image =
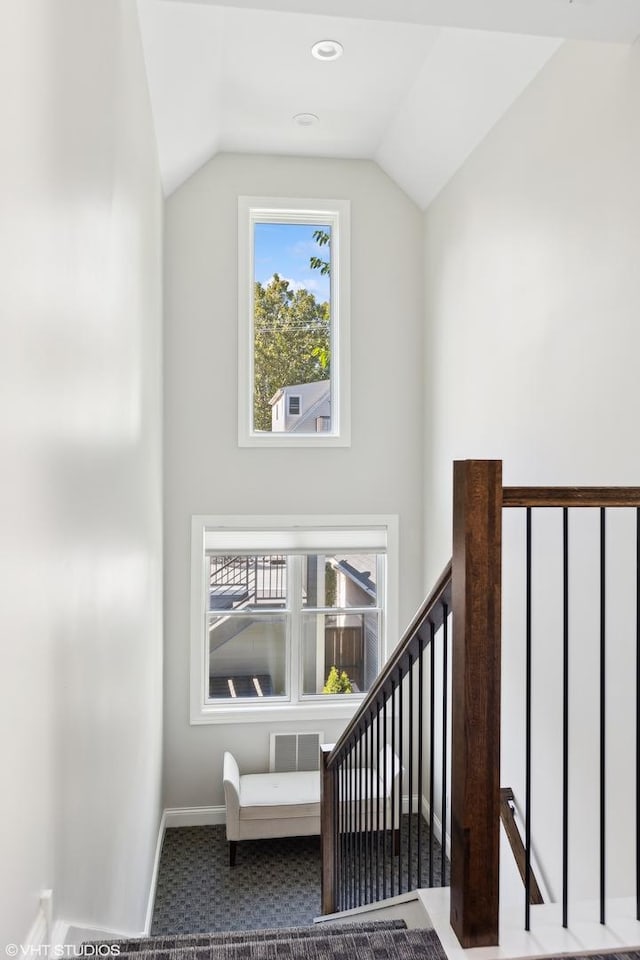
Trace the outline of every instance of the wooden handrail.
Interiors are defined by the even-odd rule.
[[[336,743],[326,761],[326,766],[328,770],[336,765],[352,741],[360,731],[363,720],[377,712],[380,704],[391,692],[392,678],[397,676],[399,670],[406,672],[403,668],[414,645],[418,644],[421,629],[427,624],[432,625],[436,631],[443,621],[445,607],[451,610],[451,588],[452,564],[450,560],[432,590],[401,637],[392,654],[356,713]]]
[[[504,487],[502,495],[504,507],[640,507],[640,487]]]
[[[526,857],[525,848],[515,820],[514,809],[511,805],[515,802],[512,788],[500,788],[500,816],[521,878],[526,887]],[[544,901],[534,873],[530,868],[529,881],[529,900],[531,904],[542,904]]]

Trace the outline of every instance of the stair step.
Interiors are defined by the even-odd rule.
[[[270,928],[255,930],[244,930],[191,934],[171,934],[145,938],[109,941],[112,947],[115,943],[119,948],[119,956],[157,949],[162,950],[170,950],[178,947],[186,948],[219,944],[227,944],[281,940],[304,939],[338,935],[347,933],[372,932],[383,930],[406,929],[405,921],[401,919],[384,920],[291,927]]]
[[[389,923],[336,925],[332,928],[325,927],[321,932],[314,928],[298,928],[298,934],[286,936],[264,936],[265,931],[247,931],[231,938],[224,934],[215,935],[211,938],[192,936],[171,938],[171,946],[167,945],[168,937],[137,941],[139,948],[119,955],[140,960],[278,960],[282,958],[306,960],[344,960],[351,957],[360,960],[447,960],[435,931],[428,929],[403,929],[396,921]]]

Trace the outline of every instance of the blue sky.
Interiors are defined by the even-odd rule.
[[[329,226],[306,224],[271,223],[254,223],[254,261],[255,279],[263,285],[276,273],[292,282],[293,287],[302,287],[311,291],[319,302],[329,301],[330,297],[330,277],[320,275],[320,269],[312,270],[309,263],[311,256],[315,255],[328,260],[328,247],[319,247],[312,237],[316,229],[330,230]]]

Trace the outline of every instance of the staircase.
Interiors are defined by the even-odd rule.
[[[342,960],[346,957],[370,960],[447,960],[437,936],[433,929],[407,929],[403,920],[391,920],[365,923],[322,924],[317,926],[160,937],[108,942],[113,953],[126,960],[235,960],[276,960],[280,958],[309,958],[315,960]]]

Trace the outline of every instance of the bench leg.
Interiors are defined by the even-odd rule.
[[[229,841],[229,866],[234,867],[236,863],[236,857],[237,841]]]

